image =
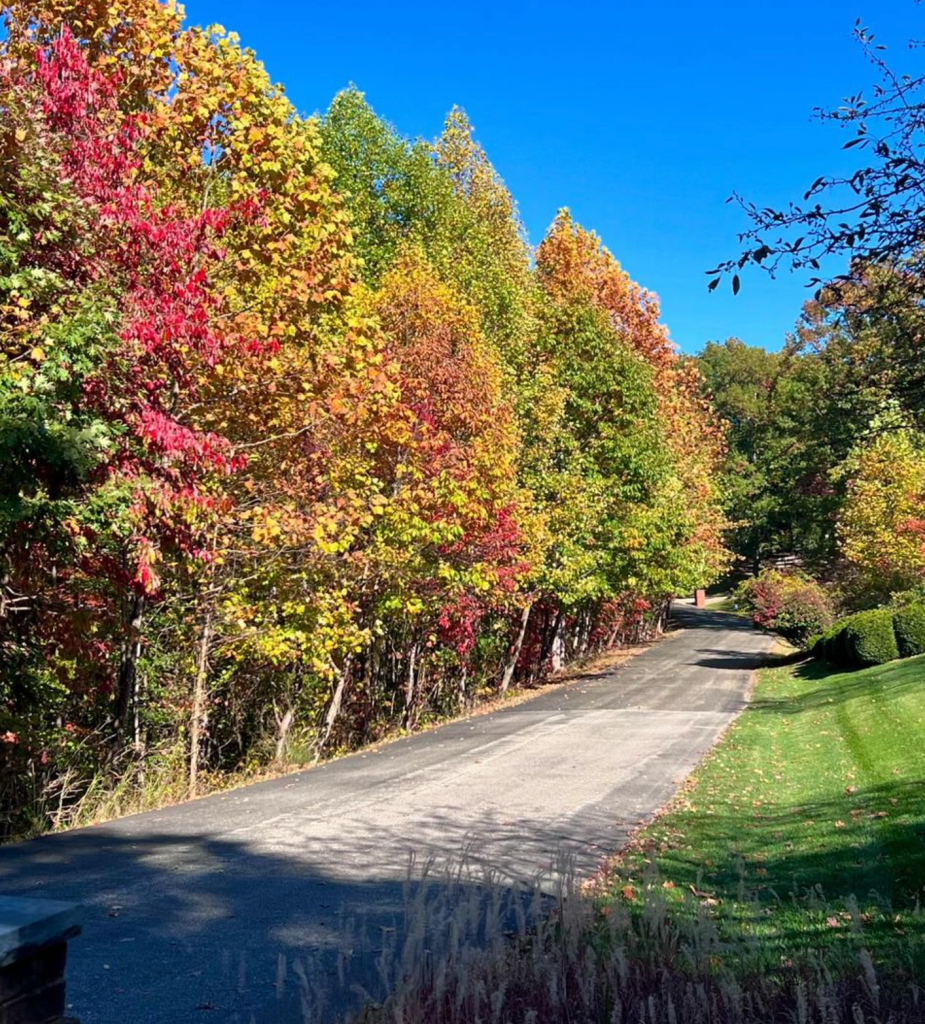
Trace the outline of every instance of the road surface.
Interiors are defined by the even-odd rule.
[[[318,999],[326,999],[326,1016],[342,1004],[332,979],[339,949],[351,947],[367,970],[384,933],[400,917],[409,856],[456,860],[467,850],[470,861],[490,864],[506,876],[527,877],[555,867],[565,853],[581,872],[590,872],[637,824],[661,807],[742,706],[754,670],[771,644],[740,618],[679,606],[675,616],[685,628],[618,668],[550,688],[534,699],[303,772],[210,798],[0,849],[0,892],[78,901],[87,907],[86,931],[72,943],[67,976],[70,1011],[85,1024],[185,1024],[189,1022],[299,1022],[315,1015]]]

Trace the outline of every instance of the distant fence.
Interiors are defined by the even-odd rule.
[[[734,590],[739,584],[765,570],[772,569],[779,571],[794,571],[806,568],[805,558],[795,553],[787,552],[767,556],[756,559],[741,560],[710,590],[723,592]]]

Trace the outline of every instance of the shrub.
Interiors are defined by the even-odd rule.
[[[827,660],[837,665],[852,666],[852,661],[847,644],[846,628],[848,623],[848,617],[832,625],[824,634],[823,655]]]
[[[834,614],[832,601],[825,589],[808,575],[798,572],[784,572],[770,569],[741,584],[736,593],[737,600],[745,605],[756,625],[776,631],[796,645],[807,646],[810,637],[827,629],[833,622]]]
[[[893,626],[900,657],[906,658],[925,653],[925,602],[916,602],[896,612],[893,617]]]
[[[841,632],[843,647],[843,660],[852,667],[864,667],[883,664],[896,659],[900,656],[893,627],[893,612],[887,608],[856,613],[844,620]],[[841,660],[837,657],[831,660]]]
[[[839,655],[840,642],[843,631],[843,619],[817,636],[812,644],[807,644],[807,649],[814,657],[837,663],[843,660]]]

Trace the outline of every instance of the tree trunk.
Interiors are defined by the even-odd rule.
[[[317,763],[320,759],[324,747],[330,736],[342,705],[344,693],[349,676],[352,660],[352,656],[347,656],[343,669],[340,673],[332,700],[325,717],[324,732],[316,747],[314,762]]]
[[[411,724],[413,711],[415,694],[416,670],[418,644],[415,642],[412,646],[410,655],[407,679],[405,689],[405,705],[403,717],[403,723],[406,728]]]
[[[519,630],[514,644],[509,654],[508,660],[503,672],[500,689],[500,696],[504,696],[510,687],[525,637],[532,608],[532,602],[526,604],[522,612]]]
[[[291,709],[287,709],[285,713],[281,716],[275,713],[277,728],[277,738],[274,759],[275,765],[283,765],[285,762],[285,756],[288,740],[288,736],[294,720],[294,713]]]
[[[467,690],[468,684],[468,666],[463,666],[461,671],[458,690],[460,708],[467,709],[469,702]]]
[[[120,660],[117,687],[116,728],[116,748],[118,752],[124,748],[133,723],[137,693],[137,669],[142,649],[142,639],[141,632],[144,620],[145,600],[143,596],[134,596],[123,603],[123,637],[120,653]]]
[[[192,797],[196,794],[201,749],[201,740],[207,717],[206,697],[209,651],[212,638],[212,607],[210,601],[203,616],[198,649],[190,723],[189,792]]]
[[[562,668],[564,664],[565,647],[562,627],[564,616],[560,614],[557,618],[551,645],[551,669],[553,673],[559,672]]]

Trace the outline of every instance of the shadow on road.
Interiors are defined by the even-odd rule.
[[[756,633],[755,628],[747,618],[735,614],[713,611],[709,609],[698,609],[688,604],[684,604],[676,601],[671,606],[671,621],[685,628],[695,628],[701,630],[714,630],[728,632]]]
[[[177,1024],[213,1020],[237,1024],[297,1024],[332,1020],[366,996],[381,997],[400,965],[400,945],[411,932],[432,951],[451,941],[482,946],[487,936],[523,932],[569,873],[568,863],[559,864],[559,883],[535,878],[518,883],[483,864],[449,822],[442,822],[447,844],[461,851],[454,868],[435,860],[410,860],[407,877],[338,878],[305,857],[260,849],[251,836],[241,840],[171,833],[138,835],[120,834],[119,824],[36,840],[0,851],[0,890],[82,902],[88,912],[84,934],[72,942],[68,972],[68,998],[82,1024]],[[394,836],[383,836],[384,864],[394,864]],[[509,822],[509,829],[529,835],[527,822]],[[353,855],[372,852],[357,850],[356,837],[348,840]]]
[[[706,655],[715,655],[711,657],[706,657],[698,659],[695,664],[702,667],[714,669],[742,671],[753,671],[770,663],[772,659],[765,653],[749,654],[710,649],[702,649],[698,653]]]

